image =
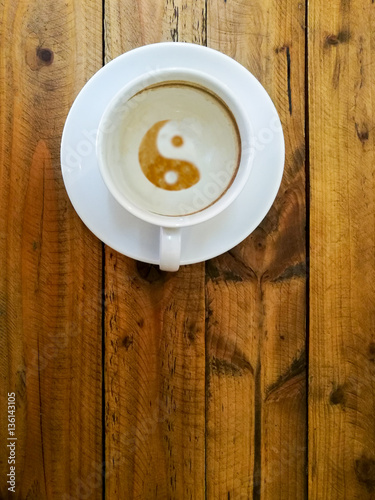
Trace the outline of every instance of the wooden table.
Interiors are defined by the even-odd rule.
[[[0,159],[0,392],[1,396],[0,497],[26,500],[131,499],[255,500],[296,499],[375,499],[375,159],[374,155],[375,69],[375,5],[373,0],[283,0],[279,2],[268,0],[104,0],[5,0],[1,2]],[[61,177],[59,151],[62,129],[70,106],[81,87],[104,63],[137,46],[166,40],[193,42],[218,49],[239,61],[259,79],[272,97],[283,123],[286,143],[286,169],[279,195],[266,218],[244,242],[226,254],[205,263],[183,267],[177,274],[162,273],[156,267],[131,260],[103,245],[82,223],[69,202]],[[7,393],[14,393],[16,401],[16,494],[7,491],[8,458]]]

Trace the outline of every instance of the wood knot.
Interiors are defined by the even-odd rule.
[[[122,342],[123,348],[124,346],[126,350],[130,349],[128,348],[133,345],[133,336],[127,336],[129,335],[125,336]]]
[[[362,144],[364,144],[369,138],[369,133],[367,125],[364,123],[361,124],[355,123],[355,127],[356,133],[358,137]]]
[[[186,320],[184,324],[184,328],[183,332],[184,336],[188,340],[190,344],[193,344],[195,341],[200,332],[200,330],[194,322],[189,322],[189,320]]]
[[[337,35],[333,34],[328,35],[325,40],[325,45],[328,46],[336,46],[342,43],[346,43],[350,40],[350,35],[349,31],[340,31]]]
[[[52,50],[47,48],[37,47],[36,52],[37,57],[43,65],[49,65],[53,63],[54,58],[54,54]]]
[[[289,397],[296,397],[297,394],[300,394],[301,387],[304,383],[306,379],[306,355],[305,350],[299,353],[298,357],[294,358],[287,370],[279,376],[277,380],[266,389],[266,401],[278,401],[282,398]]]
[[[345,404],[346,399],[345,396],[344,386],[341,385],[336,388],[331,392],[329,400],[331,405]]]
[[[214,280],[219,278],[220,277],[220,273],[219,269],[215,265],[213,260],[210,260],[206,261],[206,276],[207,280],[209,279]]]
[[[261,228],[257,228],[253,233],[251,237],[252,243],[253,243],[253,247],[256,252],[261,253],[265,252],[266,246],[266,237],[267,237],[265,233]]]
[[[371,458],[365,457],[363,454],[360,459],[355,460],[355,464],[354,467],[356,476],[359,482],[365,485],[368,492],[370,493],[375,490],[375,460]]]
[[[141,319],[137,320],[137,325],[141,328],[143,328],[144,324],[144,318],[139,318]]]
[[[326,37],[326,44],[329,45],[338,45],[339,43],[338,37],[336,35],[332,34]]]
[[[249,361],[244,357],[239,355],[238,353],[234,353],[232,359],[228,360],[221,358],[213,356],[210,361],[210,369],[212,373],[218,376],[230,376],[235,377],[242,376],[246,373],[254,374],[253,368]]]
[[[239,282],[243,281],[243,279],[238,272],[228,269],[218,269],[212,261],[206,261],[206,282],[210,280],[215,281],[223,280],[227,282],[231,281],[232,282]]]
[[[166,277],[168,273],[161,271],[157,265],[144,263],[144,262],[137,261],[136,265],[137,271],[140,277],[151,284],[159,281],[161,282],[165,281]]]
[[[272,280],[274,283],[279,282],[286,281],[299,278],[305,279],[306,277],[307,270],[306,269],[306,264],[305,262],[301,262],[294,265],[288,267],[281,272],[281,274]],[[266,276],[264,276],[265,280]]]

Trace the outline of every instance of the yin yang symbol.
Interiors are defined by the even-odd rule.
[[[176,191],[190,188],[198,182],[200,178],[200,173],[197,167],[191,162],[181,159],[164,157],[160,152],[157,144],[159,132],[170,120],[164,120],[156,123],[146,132],[141,141],[138,155],[141,168],[148,180],[158,187],[170,191]],[[183,146],[184,142],[184,138],[177,133],[170,138],[171,146],[177,150]]]

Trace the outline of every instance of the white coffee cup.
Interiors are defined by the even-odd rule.
[[[108,189],[112,195],[122,207],[140,219],[160,227],[159,253],[160,257],[160,269],[168,271],[178,271],[182,246],[181,231],[183,227],[195,225],[213,218],[229,206],[241,192],[249,177],[254,157],[253,136],[251,125],[241,103],[227,86],[211,76],[201,71],[173,67],[151,71],[135,79],[122,88],[113,98],[105,110],[100,122],[97,137],[97,156],[101,174]],[[164,93],[177,82],[183,86],[197,86],[197,92],[206,92],[221,101],[230,112],[234,120],[240,141],[238,162],[235,172],[228,185],[216,200],[204,207],[188,213],[168,215],[157,213],[149,207],[150,193],[154,193],[159,202],[166,199],[166,207],[181,200],[185,203],[188,189],[177,191],[166,191],[152,184],[143,174],[137,158],[134,154],[126,157],[132,159],[130,167],[128,159],[125,175],[121,170],[121,161],[122,145],[116,146],[127,132],[134,135],[134,147],[137,152],[140,147],[137,131],[138,122],[121,132],[121,121],[125,111],[131,111],[136,117],[139,104],[139,119],[142,120],[142,110],[146,104],[142,103],[143,91],[165,84]],[[122,186],[121,181],[124,175],[128,176],[130,185],[130,180],[140,186],[136,196]],[[199,190],[204,189],[205,173],[204,167],[200,183],[189,189],[199,196]],[[211,178],[214,174],[206,161],[206,169]],[[215,122],[211,125],[219,130],[221,125]],[[168,127],[178,126],[174,120]],[[180,160],[190,164],[188,157]],[[164,136],[168,133],[166,125]]]

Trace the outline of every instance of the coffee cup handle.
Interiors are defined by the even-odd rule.
[[[178,270],[180,265],[181,245],[181,228],[172,228],[160,227],[160,247],[159,257],[160,261],[159,266],[161,270],[173,272]]]

